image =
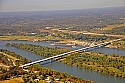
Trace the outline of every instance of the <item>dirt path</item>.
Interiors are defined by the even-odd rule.
[[[2,54],[8,57],[9,58],[13,59],[14,61],[18,60],[18,59],[10,55],[6,54],[2,52],[0,52]]]
[[[2,52],[0,52],[0,54],[2,54],[6,56],[9,62],[10,62],[10,57],[13,65],[14,66],[16,66],[15,61],[18,60],[18,59],[12,56]],[[8,66],[1,64],[0,65],[1,66],[8,68],[10,66]]]
[[[8,68],[11,67],[0,63],[1,68],[2,67]]]

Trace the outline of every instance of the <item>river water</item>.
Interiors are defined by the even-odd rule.
[[[83,79],[95,81],[97,83],[125,83],[125,78],[116,77],[102,74],[100,73],[85,69],[74,67],[76,66],[69,66],[69,65],[58,62],[54,62],[54,63],[43,65],[45,67],[53,69],[61,72],[65,72],[67,73]],[[33,61],[37,60],[42,59],[42,57],[30,52],[19,49],[18,49],[14,47],[5,46],[6,43],[23,43],[30,44],[39,45],[51,47],[55,47],[53,46],[49,46],[51,45],[49,44],[53,42],[37,42],[23,41],[0,41],[0,50],[1,48],[5,49],[15,52],[18,54],[23,56],[24,57]],[[123,56],[125,56],[125,50],[121,50],[109,48],[98,48],[100,49],[95,49],[90,51],[97,52],[108,54],[117,54]],[[61,47],[73,50],[76,49],[83,47],[81,46],[76,46],[76,48],[68,47],[64,46],[66,45],[62,45],[57,47]]]

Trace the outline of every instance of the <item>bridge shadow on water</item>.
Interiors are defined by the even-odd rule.
[[[41,62],[40,65],[44,65],[51,64],[55,62],[58,62],[58,60],[53,60],[51,61]]]
[[[51,60],[39,63],[41,64],[39,65],[44,65],[51,64],[55,62],[59,62],[57,61],[63,58],[62,57],[60,58],[59,58],[55,60]],[[87,49],[86,51],[90,52],[91,51],[96,50],[94,49],[99,49],[99,47],[96,47],[95,48]],[[102,47],[100,47],[100,48],[104,48]],[[83,51],[82,50],[82,52],[83,52]]]
[[[104,48],[104,46],[100,47],[97,47],[85,50],[89,52],[95,50],[95,49]]]

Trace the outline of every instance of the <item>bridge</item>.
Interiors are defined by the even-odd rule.
[[[123,39],[125,39],[125,38],[120,38],[122,39],[118,39],[107,42],[95,45],[89,46],[91,47],[86,47],[79,49],[68,52],[54,56],[47,58],[39,60],[25,64],[20,66],[21,67],[29,66],[34,64],[46,61],[51,60],[55,58],[60,58],[58,57],[67,56],[65,55],[70,54],[76,52],[85,52],[87,50],[92,48],[103,47],[112,43],[113,42],[119,41]]]

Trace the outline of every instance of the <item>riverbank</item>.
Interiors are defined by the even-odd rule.
[[[120,56],[113,54],[115,55],[107,55],[99,53],[88,52],[85,52],[81,53],[76,53],[69,55],[71,57],[67,57],[61,60],[60,61],[66,64],[71,65],[78,66],[76,67],[88,69],[94,71],[99,72],[103,74],[111,75],[119,77],[125,78],[125,71],[124,73],[125,69],[124,67],[125,63],[125,57]]]
[[[55,43],[54,42],[55,46],[57,43],[60,44],[64,44],[73,46],[77,45],[82,46],[88,46],[101,43],[102,42],[96,42],[92,41],[94,42],[86,41],[76,40],[70,39],[66,39],[57,37],[49,36],[44,37],[32,36],[0,36],[0,40],[2,40],[7,41],[5,40],[10,41],[16,41],[14,40],[18,41],[16,40],[21,41],[29,41],[33,42],[48,41],[54,40],[57,41],[55,40],[60,41]],[[112,48],[125,49],[125,41],[121,41],[117,42],[112,42],[114,43],[107,46],[105,47]],[[51,44],[53,45],[53,43]]]
[[[62,83],[67,82],[65,83],[69,82],[84,83],[95,83],[95,82],[88,80],[83,80],[74,76],[66,74],[66,73],[59,72],[48,68],[45,68],[37,64],[33,65],[28,67],[28,66],[24,68],[23,69],[19,67],[19,65],[28,63],[31,60],[28,60],[21,56],[16,54],[15,52],[11,52],[3,49],[0,49],[0,53],[1,51],[3,55],[8,56],[11,58],[16,59],[14,58],[18,58],[19,60],[15,62],[16,66],[11,66],[10,68],[6,69],[4,69],[2,65],[2,67],[0,67],[0,83],[19,83],[17,82],[25,83],[30,82],[34,83],[35,82],[39,83],[43,82],[41,83],[52,82]]]
[[[110,55],[103,54],[97,53],[87,52],[83,53],[85,52],[81,53],[77,53],[69,54],[65,59],[65,57],[60,61],[62,62],[69,65],[72,65],[82,68],[90,69],[91,70],[105,74],[111,75],[119,77],[125,78],[125,72],[124,74],[125,68],[124,69],[125,62],[125,58],[123,56],[113,55],[112,56]],[[11,43],[13,44],[8,44],[6,45],[12,46],[18,48],[20,48],[24,50],[32,52],[43,57],[50,57],[50,55],[53,56],[59,54],[57,53],[61,54],[58,52],[61,52],[61,49],[54,49],[46,47],[44,47],[37,45],[23,44]],[[48,49],[48,51],[46,50],[44,49]],[[56,51],[52,51],[52,50],[56,50]],[[67,51],[62,51],[65,52]],[[54,54],[52,53],[54,52]]]

